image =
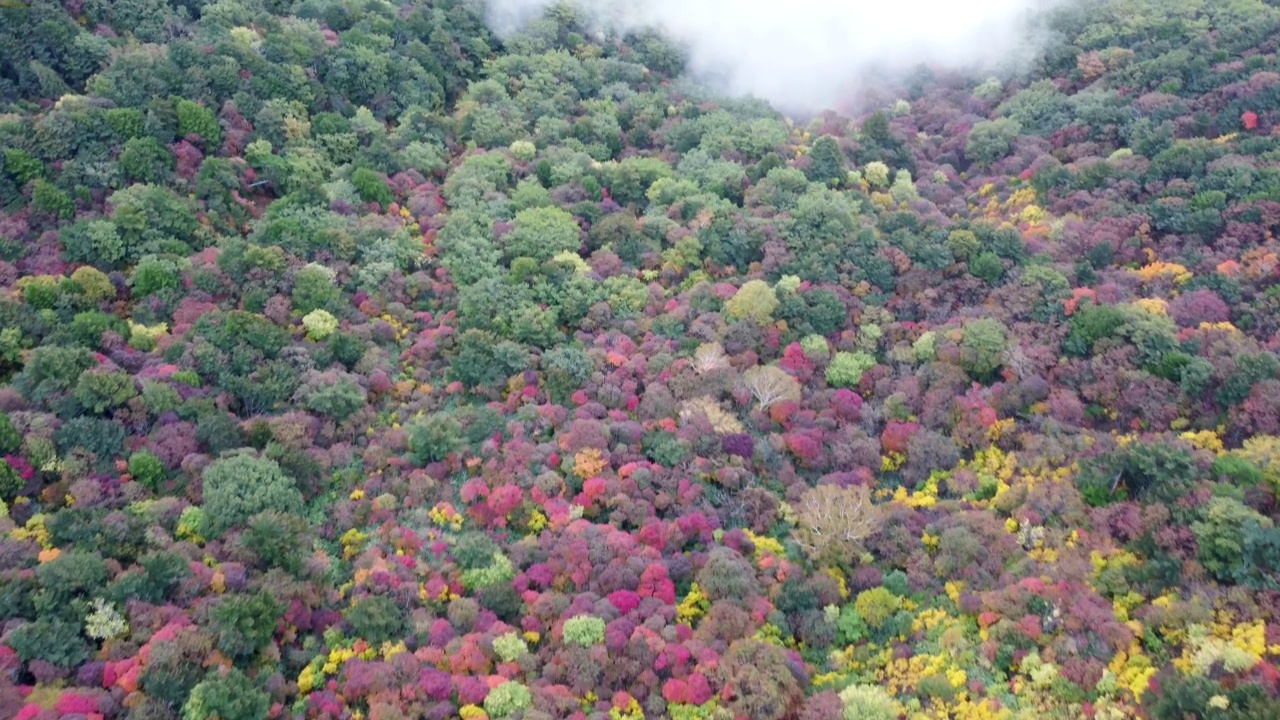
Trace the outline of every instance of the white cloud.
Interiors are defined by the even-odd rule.
[[[759,96],[789,110],[814,111],[833,106],[874,73],[911,67],[923,62],[954,69],[995,62],[1027,50],[1026,17],[1052,0],[577,0],[599,23],[618,31],[654,27],[688,46],[693,73],[698,76],[719,78],[727,92]],[[508,34],[556,0],[487,0],[490,24],[501,34]]]

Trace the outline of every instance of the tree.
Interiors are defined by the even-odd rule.
[[[302,497],[293,478],[287,476],[277,462],[246,451],[241,451],[212,462],[202,473],[204,509],[207,514],[209,531],[212,536],[219,536],[232,527],[242,524],[252,516],[267,510],[296,513],[302,509]]]
[[[215,670],[193,688],[182,710],[182,720],[258,720],[267,716],[270,706],[270,696],[255,682],[238,669],[233,668],[229,670]]]
[[[509,261],[518,257],[529,257],[539,262],[545,262],[561,252],[577,252],[580,248],[580,227],[571,214],[558,207],[536,207],[520,211],[513,220],[514,229],[499,240]]]
[[[786,652],[780,647],[754,639],[736,640],[721,659],[714,673],[724,687],[720,695],[727,709],[739,717],[747,717],[756,720],[780,720],[796,711],[803,701],[803,694],[791,669]]]
[[[762,280],[752,280],[745,283],[724,305],[724,311],[727,316],[738,319],[751,319],[763,324],[771,322],[773,313],[779,303],[775,290]]]
[[[847,159],[836,138],[829,135],[825,135],[815,140],[808,155],[811,161],[806,173],[809,180],[826,184],[832,186],[839,186],[845,179],[847,174],[846,165]]]
[[[1008,155],[1012,141],[1022,134],[1022,125],[1015,120],[1008,118],[1000,118],[992,121],[981,121],[975,124],[971,130],[965,148],[966,155],[971,159],[982,164],[989,164]]]
[[[443,460],[462,446],[462,427],[452,416],[440,412],[415,418],[406,426],[409,449],[416,464],[422,465]]]
[[[1004,363],[1004,355],[1008,342],[1006,329],[1002,323],[992,318],[980,318],[969,323],[965,326],[961,344],[961,365],[979,381],[987,378]]]
[[[837,388],[847,388],[857,386],[864,373],[876,364],[875,358],[869,354],[861,351],[852,353],[842,351],[837,352],[825,371],[826,382],[829,386]]]
[[[798,401],[801,396],[801,387],[796,379],[777,366],[755,366],[743,372],[743,382],[757,402],[759,409],[766,410],[771,406],[785,400]]]
[[[218,148],[221,144],[221,130],[213,111],[193,101],[180,97],[175,104],[179,136],[186,137],[194,135],[200,138],[206,151]]]
[[[870,487],[859,485],[845,487],[829,484],[821,484],[806,491],[794,507],[798,523],[795,539],[815,563],[852,565],[863,550],[863,541],[878,532],[884,515],[872,502]]]
[[[264,591],[248,595],[227,595],[210,612],[211,629],[215,636],[219,649],[228,656],[239,661],[248,661],[270,642],[275,632],[280,615],[285,608]]]

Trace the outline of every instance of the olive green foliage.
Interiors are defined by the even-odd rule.
[[[500,240],[505,255],[509,260],[520,257],[529,257],[541,263],[562,252],[576,252],[580,246],[580,229],[572,215],[562,209],[554,207],[534,207],[518,212],[513,220],[514,228]]]
[[[235,454],[216,460],[207,467],[202,474],[203,506],[208,516],[208,531],[215,536],[220,535],[228,529],[241,524],[257,513],[269,510],[298,513],[302,505],[302,497],[294,480],[287,475],[275,461],[244,451]]]
[[[36,621],[22,624],[9,634],[7,643],[23,662],[40,660],[62,668],[73,669],[89,657],[89,648],[80,634],[79,627],[74,623],[58,619],[41,619]]]
[[[1272,527],[1272,521],[1235,499],[1227,497],[1214,497],[1204,510],[1204,518],[1192,524],[1191,529],[1195,534],[1199,560],[1206,570],[1223,582],[1231,582],[1243,571],[1245,543],[1245,534],[1251,529],[1264,529]]]
[[[351,627],[355,636],[366,640],[376,647],[385,642],[394,642],[403,638],[408,628],[408,619],[405,612],[391,598],[381,595],[363,597],[353,602],[351,606],[343,611],[343,617]]]
[[[182,720],[209,720],[214,717],[223,720],[259,720],[267,715],[270,705],[270,696],[258,684],[237,668],[226,670],[214,670],[191,690],[190,696],[182,707]]]
[[[1004,356],[1008,343],[1008,332],[1002,323],[992,318],[981,318],[967,324],[964,328],[961,344],[961,361],[964,368],[977,379],[989,378],[1004,362]]]
[[[751,280],[744,284],[724,305],[724,313],[730,317],[742,319],[751,319],[761,323],[771,322],[773,313],[779,303],[776,293],[768,284],[761,280]]]
[[[416,464],[422,465],[443,460],[462,446],[462,429],[457,420],[446,414],[436,413],[415,418],[406,425],[409,449]]]
[[[1009,118],[1000,118],[992,121],[983,121],[976,123],[970,131],[965,150],[967,156],[979,163],[991,163],[1006,156],[1010,151],[1012,141],[1022,133],[1021,123]]]
[[[229,595],[222,598],[210,612],[210,628],[215,636],[218,647],[224,654],[238,661],[248,661],[270,642],[278,624],[280,615],[284,609],[276,600],[266,593],[259,592],[247,595]]]
[[[855,599],[854,606],[859,616],[872,628],[881,628],[901,608],[901,598],[894,594],[884,587],[877,587],[859,593]]]
[[[208,150],[216,149],[221,143],[222,134],[221,129],[213,112],[209,108],[187,99],[181,98],[176,101],[175,106],[178,135],[185,136],[196,135],[203,143],[204,147]]]

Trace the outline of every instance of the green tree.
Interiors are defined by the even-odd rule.
[[[1021,123],[1009,118],[1000,118],[992,121],[981,121],[975,124],[971,130],[966,144],[965,153],[970,159],[983,164],[989,164],[1008,155],[1013,141],[1022,133]]]
[[[971,375],[980,380],[989,378],[1003,363],[1003,358],[1008,342],[1008,333],[1003,324],[992,318],[980,318],[969,323],[965,326],[961,343],[961,364]]]
[[[421,466],[429,463],[443,460],[462,446],[462,427],[453,417],[443,413],[434,413],[415,418],[406,425],[409,449],[415,463]]]
[[[536,207],[520,211],[514,218],[514,228],[500,240],[508,261],[518,257],[530,257],[539,262],[545,262],[561,252],[577,252],[581,245],[579,225],[572,215],[557,207]]]
[[[343,612],[343,617],[351,627],[355,637],[363,638],[376,648],[386,642],[393,642],[403,639],[410,629],[407,613],[389,597],[382,595],[371,595],[359,599]]]
[[[271,641],[279,622],[279,617],[285,608],[264,591],[250,594],[225,595],[210,612],[210,628],[215,636],[219,649],[229,657],[241,662],[250,660]]]
[[[1206,570],[1222,582],[1232,582],[1241,573],[1244,566],[1245,536],[1250,528],[1271,528],[1272,521],[1235,499],[1227,497],[1212,498],[1204,511],[1203,519],[1192,524],[1191,529],[1195,534],[1199,560]]]
[[[268,715],[270,707],[270,696],[255,682],[238,669],[234,668],[228,670],[215,670],[193,688],[190,695],[182,709],[182,720],[260,720]]]
[[[842,351],[837,353],[827,368],[825,374],[827,384],[832,387],[854,387],[859,383],[865,371],[876,365],[876,359],[868,353],[859,351],[852,353]]]
[[[836,138],[829,135],[824,135],[815,140],[808,155],[811,163],[807,169],[806,174],[809,180],[832,186],[838,186],[843,182],[847,175],[846,163],[847,159]]]
[[[214,461],[202,473],[204,506],[208,519],[208,528],[212,536],[219,536],[231,527],[239,525],[255,514],[269,510],[298,513],[302,507],[302,497],[293,479],[288,476],[274,460],[261,458],[245,450]]]
[[[730,318],[741,319],[749,318],[763,324],[771,322],[773,318],[773,313],[780,303],[775,290],[762,280],[752,280],[743,284],[732,297],[725,302],[723,309],[725,314]]]
[[[183,137],[196,136],[201,140],[206,151],[216,150],[221,144],[221,129],[212,110],[188,99],[180,98],[175,103],[178,125],[178,135]]]

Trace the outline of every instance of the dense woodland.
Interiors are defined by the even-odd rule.
[[[1280,192],[1280,7],[1263,0],[1079,0],[1039,18],[1046,41],[1031,64],[993,77],[922,68],[849,99],[850,114],[790,119],[761,101],[720,96],[684,78],[685,54],[659,35],[598,32],[580,11],[557,6],[513,38],[496,38],[469,0],[28,0],[0,6],[0,717],[28,720],[492,719],[691,720],[1276,720],[1280,710]]]

